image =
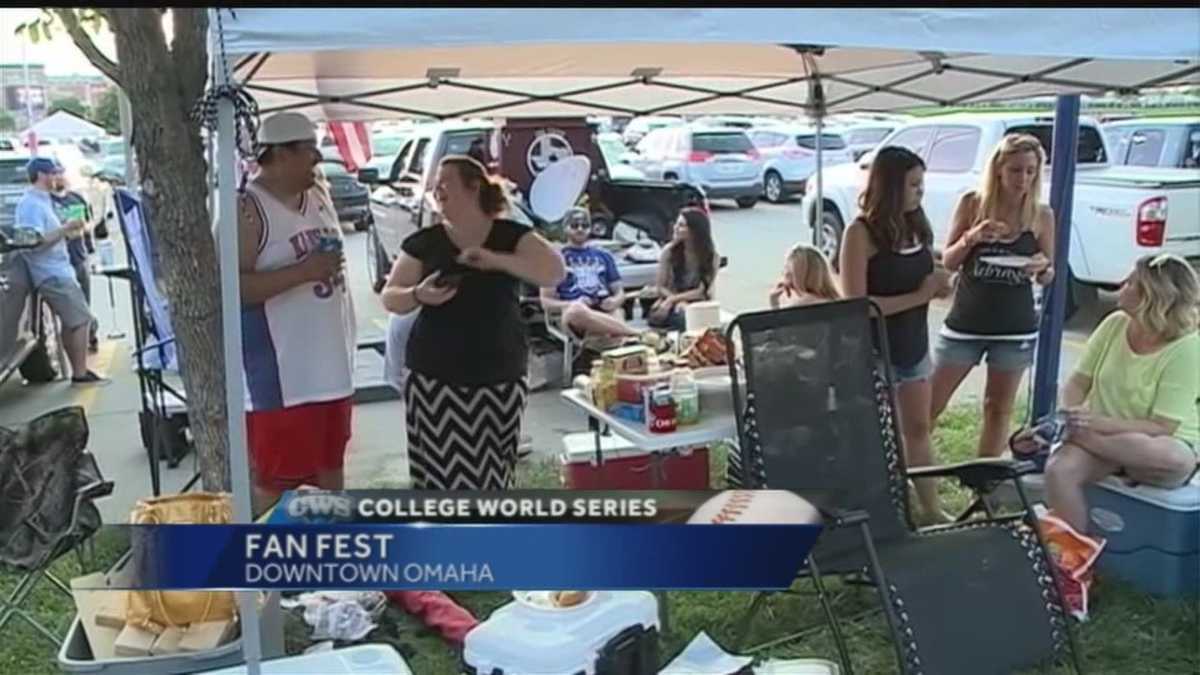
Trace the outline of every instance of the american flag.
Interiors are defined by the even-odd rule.
[[[330,135],[333,139],[340,155],[346,165],[347,171],[353,174],[366,165],[372,157],[369,132],[365,123],[361,122],[329,122],[327,126]]]

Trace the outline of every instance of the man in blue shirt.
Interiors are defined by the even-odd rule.
[[[86,224],[79,218],[62,223],[51,196],[62,168],[53,158],[35,157],[26,166],[31,185],[16,206],[15,226],[38,230],[43,236],[43,246],[22,253],[29,271],[33,287],[59,318],[63,328],[63,345],[72,369],[72,384],[83,385],[109,382],[87,368],[89,329],[93,319],[68,251],[67,240],[83,236]]]
[[[563,324],[581,338],[588,336],[639,337],[645,332],[627,325],[617,315],[626,300],[615,259],[609,252],[587,243],[591,230],[590,216],[586,210],[575,207],[564,218],[564,228],[568,244],[561,249],[567,270],[566,278],[555,288],[542,288],[541,302],[545,312],[561,313]]]
[[[67,239],[68,254],[75,271],[76,278],[90,307],[91,297],[90,271],[87,257],[95,251],[90,228],[93,218],[92,210],[86,198],[78,192],[71,189],[62,171],[57,174],[51,197],[61,221],[67,222],[75,215],[81,214],[87,227],[81,236]],[[98,321],[92,320],[89,331],[89,350],[92,354],[98,351],[98,340],[97,335]]]

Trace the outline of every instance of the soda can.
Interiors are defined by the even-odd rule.
[[[97,242],[96,247],[100,262],[100,267],[107,269],[115,266],[115,247],[111,240],[105,239]]]

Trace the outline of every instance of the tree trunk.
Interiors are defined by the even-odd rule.
[[[184,57],[174,55],[168,50],[160,8],[108,10],[116,44],[120,83],[130,100],[135,130],[134,143],[139,164],[143,198],[155,243],[156,261],[170,309],[188,401],[189,417],[206,491],[229,490],[228,450],[218,264],[208,205],[206,160],[197,126],[188,115],[207,78],[205,36],[208,18],[203,10],[173,10],[191,15],[174,19],[174,47],[190,52]]]

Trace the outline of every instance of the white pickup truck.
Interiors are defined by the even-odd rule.
[[[1072,292],[1068,304],[1068,314],[1095,295],[1096,287],[1112,288],[1120,284],[1140,255],[1172,251],[1200,267],[1200,169],[1171,169],[1109,165],[1109,152],[1097,122],[1081,117],[1069,260]],[[1048,116],[972,113],[916,119],[896,129],[877,146],[897,145],[911,149],[926,161],[924,207],[933,228],[935,250],[941,250],[948,237],[952,213],[961,195],[977,186],[991,150],[1004,134],[1030,133],[1038,137],[1049,154],[1054,120]],[[857,162],[826,168],[823,172],[823,214],[819,230],[813,229],[814,241],[835,261],[844,226],[858,214],[858,197],[864,185],[873,151]],[[808,183],[801,211],[804,224],[809,227],[816,220],[815,175]],[[1048,165],[1043,183],[1043,201],[1049,202],[1050,174]]]

